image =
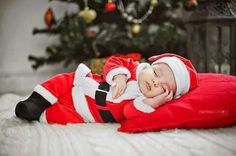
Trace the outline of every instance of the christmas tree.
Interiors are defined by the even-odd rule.
[[[101,58],[117,54],[126,54],[134,52],[138,52],[142,57],[146,58],[152,55],[169,51],[177,53],[185,50],[185,30],[183,18],[177,16],[176,10],[181,7],[186,10],[190,10],[197,5],[197,0],[128,0],[130,1],[118,0],[55,0],[64,3],[75,3],[78,7],[78,13],[65,13],[64,17],[60,19],[56,19],[52,8],[49,8],[46,12],[44,16],[46,27],[44,28],[36,28],[33,30],[33,34],[40,34],[45,33],[51,35],[57,35],[59,38],[59,44],[47,45],[45,56],[29,56],[29,60],[33,62],[32,67],[36,69],[45,64],[50,64],[62,62],[66,66],[73,62],[78,63],[93,58]]]

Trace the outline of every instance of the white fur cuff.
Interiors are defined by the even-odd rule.
[[[55,104],[53,103],[57,102],[57,98],[45,88],[43,86],[39,85],[37,85],[34,89],[34,91],[41,95],[42,96],[49,102],[52,104]]]
[[[106,77],[106,82],[111,85],[113,81],[113,77],[120,74],[125,74],[127,77],[128,80],[131,76],[131,75],[130,71],[126,68],[122,67],[117,67],[119,68],[115,68],[109,71]]]
[[[143,100],[145,97],[141,97],[143,98],[136,98],[134,101],[134,107],[138,110],[145,113],[151,113],[155,111],[156,110],[152,107],[144,103]]]

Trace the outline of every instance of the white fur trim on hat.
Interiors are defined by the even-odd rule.
[[[53,103],[57,102],[57,98],[48,90],[41,85],[37,85],[34,89],[34,91],[41,95],[42,96],[49,102],[51,103],[49,104],[55,104]]]
[[[171,69],[174,75],[177,87],[177,89],[174,98],[176,98],[183,95],[189,91],[190,85],[190,76],[185,64],[178,58],[176,57],[164,57],[162,58],[161,58],[152,63],[152,65],[159,63],[166,63]]]
[[[142,96],[143,97],[139,97],[134,100],[134,107],[138,110],[145,113],[151,113],[155,111],[155,109],[149,105],[146,104],[142,101],[146,98]]]
[[[115,76],[121,74],[125,74],[127,76],[127,80],[131,77],[131,73],[130,72],[127,68],[123,67],[117,67],[119,68],[115,68],[109,71],[106,76],[106,82],[111,85],[112,85],[114,75]]]
[[[140,63],[137,68],[136,71],[136,80],[138,80],[139,75],[141,71],[151,66],[149,63]]]

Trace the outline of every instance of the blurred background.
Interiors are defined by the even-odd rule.
[[[146,61],[149,56],[161,54],[167,52],[181,55],[190,59],[196,67],[198,72],[209,72],[236,75],[236,0],[128,0],[39,0],[23,0],[19,1],[15,0],[10,0],[6,1],[0,0],[0,94],[7,93],[14,93],[24,95],[29,94],[34,86],[42,82],[46,79],[58,73],[74,71],[78,63],[82,62],[86,64],[91,68],[93,72],[100,73],[107,57],[114,55],[128,58],[132,58],[138,61]]]

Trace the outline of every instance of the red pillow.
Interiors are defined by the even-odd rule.
[[[163,129],[180,128],[184,128],[188,129],[193,128],[209,128],[229,126],[236,123],[236,77],[227,75],[219,74],[198,74],[199,78],[199,86],[195,89],[178,99],[173,100],[167,104],[157,109],[155,112],[134,118],[125,120],[121,122],[121,126],[118,131],[127,132],[134,132],[155,131],[159,131]]]

